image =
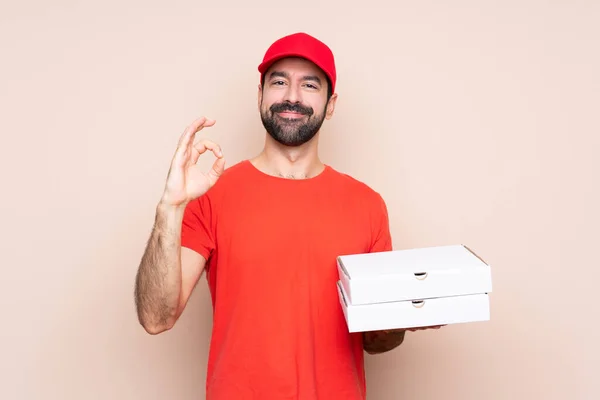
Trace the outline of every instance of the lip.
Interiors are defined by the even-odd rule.
[[[298,119],[304,117],[304,114],[296,112],[280,112],[282,113],[277,113],[280,117],[288,119]]]

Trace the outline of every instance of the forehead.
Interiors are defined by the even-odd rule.
[[[285,58],[276,62],[266,71],[265,76],[268,78],[271,73],[276,71],[286,73],[290,75],[315,75],[322,79],[325,79],[325,75],[321,69],[311,61],[301,58],[291,57],[289,58]]]

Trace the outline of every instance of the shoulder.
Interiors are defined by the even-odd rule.
[[[216,182],[206,193],[195,199],[189,204],[193,207],[201,207],[205,208],[217,205],[224,195],[239,186],[239,182],[247,180],[247,169],[243,160],[231,166],[226,168]]]
[[[226,182],[238,178],[247,176],[249,172],[248,164],[248,160],[243,160],[236,163],[229,167],[226,167],[219,180],[220,181],[224,181]]]
[[[213,187],[206,193],[211,196],[216,195],[224,191],[229,191],[233,187],[237,187],[239,183],[248,181],[251,175],[246,160],[244,160],[236,163],[229,167],[227,166]]]
[[[338,189],[339,194],[343,197],[344,201],[351,204],[354,211],[354,218],[360,215],[364,217],[363,221],[367,221],[370,231],[379,244],[375,247],[371,246],[371,250],[379,248],[387,249],[391,245],[386,241],[378,242],[383,237],[389,236],[389,217],[387,205],[382,195],[372,187],[366,183],[346,173],[340,172],[332,169],[335,175],[335,180],[341,189]]]
[[[328,166],[331,172],[336,185],[348,195],[358,197],[363,201],[369,202],[370,204],[378,206],[384,202],[382,195],[366,183],[346,173],[337,170],[330,166]]]

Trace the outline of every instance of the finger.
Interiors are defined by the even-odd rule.
[[[223,154],[220,145],[210,140],[206,139],[201,139],[203,140],[200,140],[196,143],[194,145],[195,148],[202,152],[206,151],[207,149],[213,151],[216,157],[222,157]]]
[[[181,167],[183,167],[189,163],[191,158],[194,164],[200,155],[195,150],[194,152],[193,141],[196,133],[205,127],[214,125],[216,121],[201,117],[192,123],[186,130],[182,136],[177,150],[174,156],[173,163]]]
[[[214,125],[216,121],[208,119],[206,117],[202,117],[197,119],[188,126],[180,138],[176,154],[180,156],[180,157],[184,155],[186,151],[191,150],[192,144],[196,133],[201,130],[205,127],[209,127]]]
[[[204,153],[207,150],[211,150],[217,158],[223,158],[223,153],[221,147],[217,144],[209,140],[204,139],[195,144],[192,149],[192,157],[191,161],[194,165],[196,163],[200,155]]]
[[[223,157],[219,157],[214,163],[211,169],[208,174],[208,175],[210,186],[213,186],[222,174],[224,171],[225,164],[225,160]]]
[[[207,118],[203,116],[194,120],[191,124],[187,126],[180,138],[179,144],[185,146],[189,144],[194,134],[201,130],[205,127],[209,127],[214,125],[216,121]]]

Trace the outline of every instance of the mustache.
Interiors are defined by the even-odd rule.
[[[285,102],[283,103],[278,103],[274,104],[270,107],[270,111],[273,113],[290,112],[294,112],[310,116],[314,113],[313,109],[310,107],[304,106],[300,104],[294,103]]]

